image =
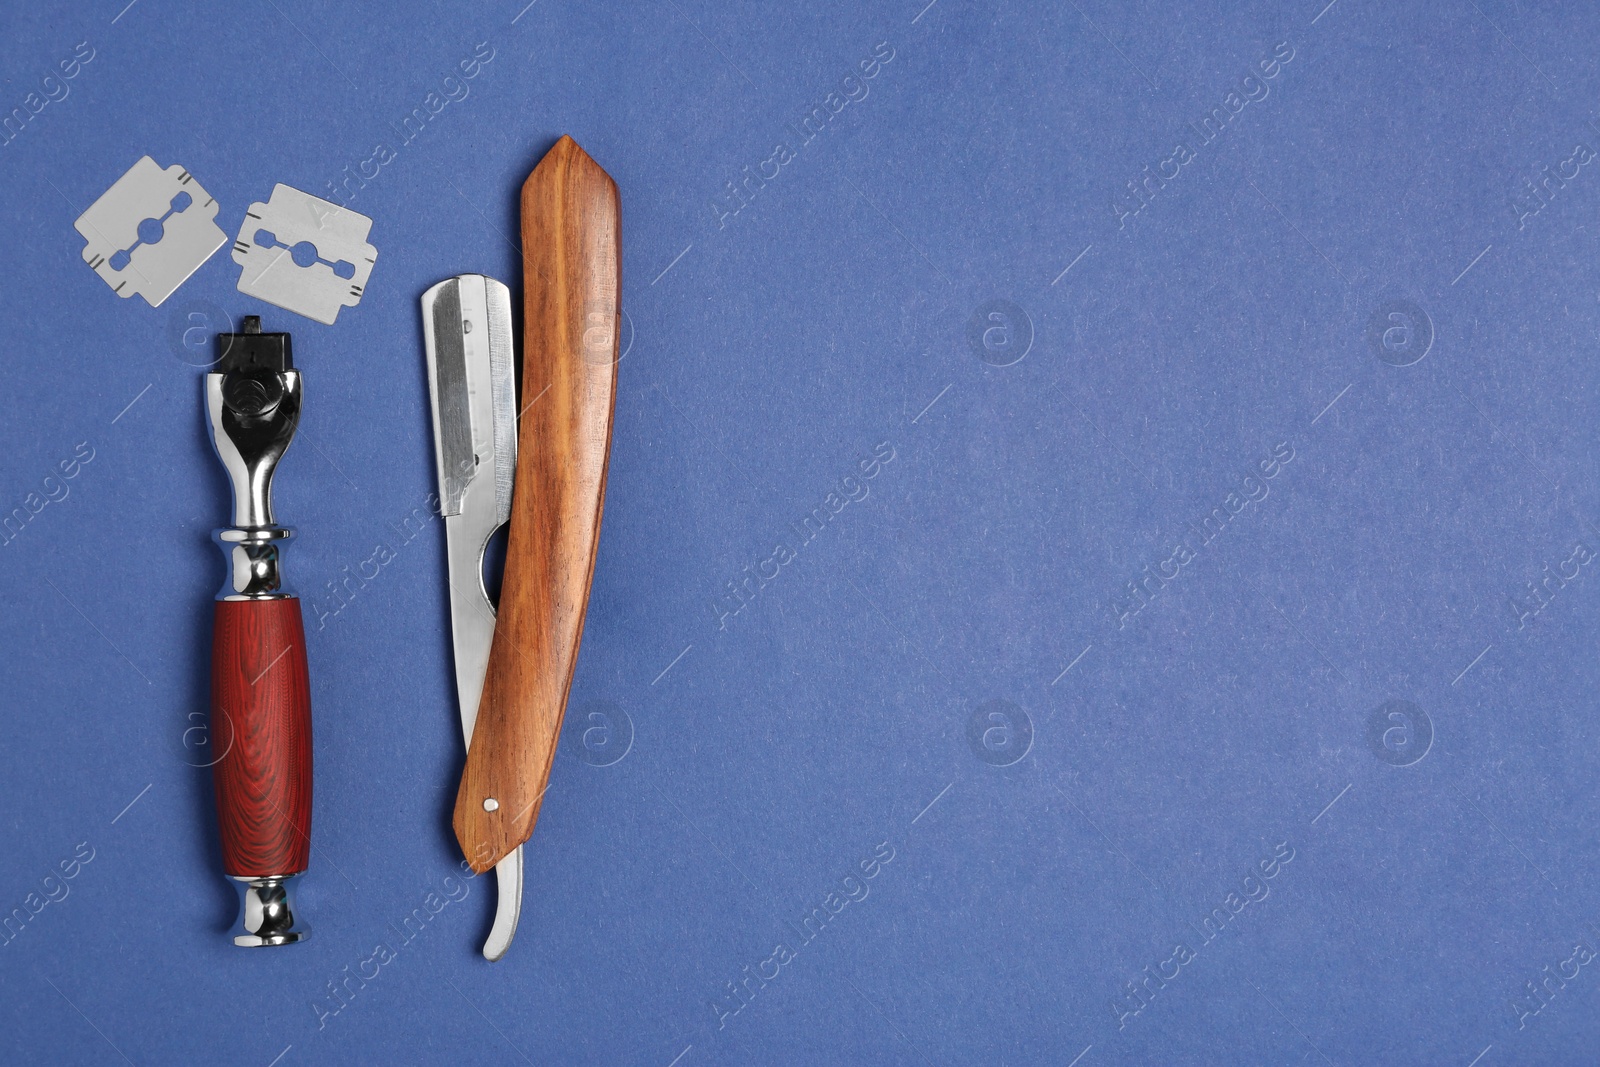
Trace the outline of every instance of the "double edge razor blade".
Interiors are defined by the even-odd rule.
[[[232,257],[242,268],[237,288],[242,292],[327,325],[333,324],[341,307],[358,305],[376,260],[377,249],[366,241],[373,220],[356,212],[282,184],[276,184],[268,202],[251,204],[233,248]]]
[[[142,157],[75,221],[74,227],[86,240],[82,258],[123,299],[139,293],[151,307],[158,306],[226,241],[225,233],[215,224],[219,206],[184,167],[176,164],[163,169],[149,156]]]

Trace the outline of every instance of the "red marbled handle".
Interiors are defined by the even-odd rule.
[[[308,866],[312,794],[312,763],[310,701],[302,617],[299,599],[215,601],[211,687],[213,744],[227,749],[212,768],[226,873],[237,878],[297,874]]]

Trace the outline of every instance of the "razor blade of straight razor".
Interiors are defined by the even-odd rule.
[[[517,449],[509,291],[504,284],[481,275],[461,275],[430,288],[421,298],[428,365],[440,507],[446,532],[453,636],[458,694],[464,737],[470,743],[492,639],[495,613],[482,581],[483,553],[490,536],[509,516],[511,474],[515,466]]]
[[[275,186],[268,202],[251,204],[233,247],[232,258],[241,268],[238,291],[325,324],[333,325],[341,308],[359,304],[377,256],[377,249],[366,241],[373,222],[366,216],[280,183]]]
[[[224,232],[215,223],[219,205],[184,168],[176,164],[163,169],[150,156],[143,156],[75,221],[74,227],[86,240],[82,258],[122,298],[141,295],[151,307],[159,306],[227,240]]]
[[[510,298],[506,285],[481,275],[462,275],[434,285],[421,297],[441,512],[446,532],[452,636],[460,718],[465,741],[470,748],[492,643],[495,613],[482,581],[483,553],[491,533],[508,519],[518,440]],[[496,865],[498,892],[496,916],[482,952],[489,960],[500,960],[514,936],[522,902],[522,851],[519,846]]]

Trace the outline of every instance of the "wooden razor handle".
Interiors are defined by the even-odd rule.
[[[303,872],[308,866],[312,794],[311,708],[301,606],[297,598],[215,601],[211,685],[213,743],[224,750],[212,769],[225,871],[235,878],[281,876]]]
[[[620,307],[620,202],[614,181],[569,137],[563,136],[534,169],[522,187],[522,239],[524,270],[524,361],[518,449],[502,588],[483,692],[454,811],[453,825],[467,861],[477,873],[486,872],[531,835],[550,772],[578,653],[598,541],[614,406]]]

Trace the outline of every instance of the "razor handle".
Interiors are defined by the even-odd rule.
[[[301,397],[301,376],[293,367],[288,333],[261,333],[259,318],[247,316],[240,334],[218,334],[220,355],[205,383],[205,401],[213,443],[233,486],[233,524],[213,533],[226,561],[227,578],[214,601],[211,694],[212,769],[224,868],[243,896],[235,945],[254,947],[295,943],[307,935],[291,908],[289,884],[308,867],[312,796],[311,706],[301,602],[282,586],[280,552],[294,531],[275,522],[271,501],[271,479],[297,428]]]
[[[213,744],[225,750],[212,768],[225,872],[236,880],[296,875],[308,867],[312,794],[311,707],[301,607],[298,597],[265,600],[219,600],[214,603],[211,690]]]
[[[597,552],[616,393],[620,310],[620,200],[614,180],[570,137],[564,136],[551,148],[525,181],[521,196],[524,267],[524,335],[522,389],[531,400],[519,418],[517,460],[510,507],[504,575],[482,693],[454,810],[453,827],[472,870],[483,874],[530,838],[546,791],[577,660]]]

